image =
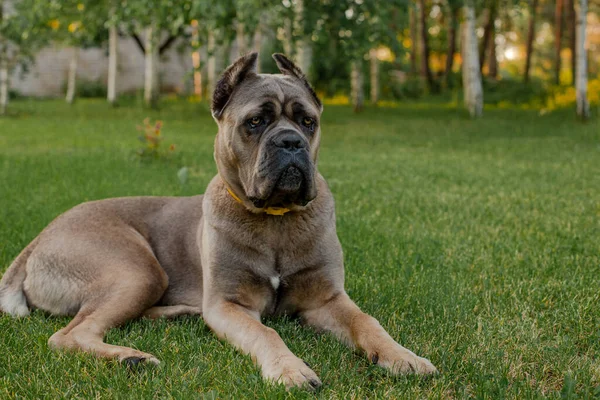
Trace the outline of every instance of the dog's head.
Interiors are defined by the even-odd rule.
[[[212,114],[219,128],[215,143],[215,158],[220,176],[235,193],[258,211],[267,207],[303,207],[316,197],[316,166],[320,137],[320,119],[322,105],[301,70],[282,54],[273,55],[281,74],[256,74],[257,53],[252,53],[240,58],[226,70],[215,88],[212,101]]]

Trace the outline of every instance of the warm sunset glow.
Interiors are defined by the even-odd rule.
[[[517,55],[517,50],[513,47],[509,47],[505,50],[504,55],[507,60],[512,60],[516,59]]]

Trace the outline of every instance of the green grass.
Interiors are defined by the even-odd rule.
[[[338,231],[345,252],[347,293],[366,311],[377,317],[391,335],[413,351],[432,360],[442,373],[431,379],[393,377],[326,335],[319,335],[291,320],[267,320],[296,354],[309,362],[325,384],[317,398],[567,398],[600,396],[600,127],[597,122],[580,125],[568,111],[539,116],[535,111],[488,110],[484,119],[470,122],[460,110],[408,106],[391,109],[369,109],[355,117],[348,108],[328,106],[324,112],[320,171],[328,180],[336,199]],[[5,269],[22,248],[57,215],[80,202],[108,197],[138,195],[189,195],[201,193],[215,172],[212,144],[216,128],[204,104],[166,103],[161,111],[150,112],[126,107],[112,110],[100,100],[87,100],[70,108],[60,102],[16,102],[12,106],[18,115],[0,120],[0,271]],[[215,338],[199,318],[133,322],[109,332],[106,341],[152,352],[163,364],[133,372],[115,363],[83,355],[51,352],[46,343],[49,336],[69,321],[37,312],[20,321],[0,315],[0,397],[203,398],[275,398],[315,396],[301,391],[290,392],[262,381],[251,360]],[[166,141],[178,145],[177,155],[167,161],[140,163],[133,154],[138,145],[135,127],[146,116],[164,120]],[[188,166],[191,176],[183,186],[176,175],[181,166]]]

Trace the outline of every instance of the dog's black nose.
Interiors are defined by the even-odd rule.
[[[293,131],[284,131],[274,136],[272,140],[273,144],[277,147],[285,149],[289,151],[296,151],[305,148],[306,144],[302,137],[297,133]]]

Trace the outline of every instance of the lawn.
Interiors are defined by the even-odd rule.
[[[326,106],[322,122],[323,137],[319,166],[336,198],[338,232],[345,251],[346,290],[362,309],[375,316],[397,341],[436,364],[441,374],[430,379],[391,376],[326,335],[320,335],[292,320],[271,319],[264,322],[277,330],[293,352],[310,363],[325,384],[316,396],[323,398],[567,398],[600,396],[600,124],[577,124],[570,110],[541,116],[536,111],[488,110],[483,120],[469,121],[462,112],[447,107],[406,106],[367,110],[356,117],[347,107]],[[11,105],[17,114],[0,121],[0,272],[56,216],[80,202],[110,197],[140,195],[190,195],[201,193],[216,171],[211,152],[216,127],[204,103],[165,102],[161,111],[150,112],[131,106],[111,109],[100,100],[84,100],[70,107],[57,101],[20,101]],[[146,366],[133,372],[115,362],[98,360],[87,355],[50,352],[47,338],[70,320],[37,311],[21,321],[0,315],[0,397],[57,398],[275,398],[315,396],[298,390],[291,392],[264,382],[250,359],[214,337],[200,318],[132,322],[107,334],[107,342],[138,348],[154,354],[163,362],[159,367]],[[147,116],[164,121],[165,144],[175,143],[176,151],[169,159],[142,163],[134,153],[138,147],[136,126]],[[187,182],[182,183],[176,174],[183,165],[189,169]]]

